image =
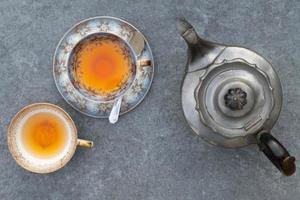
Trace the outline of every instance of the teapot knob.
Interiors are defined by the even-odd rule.
[[[225,103],[225,105],[229,108],[234,111],[237,110],[242,110],[244,105],[248,104],[247,103],[247,93],[240,88],[230,88],[227,93],[226,93],[224,97]]]

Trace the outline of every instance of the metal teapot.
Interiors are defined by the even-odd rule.
[[[232,46],[228,46],[207,41],[200,38],[195,31],[191,24],[183,18],[177,20],[177,29],[188,45],[188,57],[185,75],[182,86],[182,105],[184,114],[188,123],[195,133],[208,142],[215,145],[231,148],[242,147],[251,144],[257,144],[272,163],[284,174],[288,176],[293,174],[296,170],[294,157],[290,155],[283,145],[269,133],[277,120],[282,106],[282,95],[281,84],[279,79],[271,64],[264,58],[255,52],[243,47]]]

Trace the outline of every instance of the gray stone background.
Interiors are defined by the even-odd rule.
[[[294,0],[258,1],[240,0],[214,1],[198,0],[176,1],[168,0],[108,1],[84,0],[68,1],[57,0],[49,1],[15,0],[1,0],[0,5],[0,131],[0,199],[118,199],[122,200],[133,199],[159,200],[174,199],[190,200],[195,199],[239,199],[248,200],[252,199],[293,200],[300,200],[300,152],[300,141],[299,137],[300,123],[300,1]],[[281,175],[255,145],[240,149],[225,149],[209,145],[194,135],[186,123],[181,111],[180,94],[180,86],[183,76],[186,57],[186,45],[176,31],[174,18],[178,16],[185,16],[197,29],[200,35],[210,40],[246,46],[262,54],[272,62],[281,79],[284,95],[283,107],[280,118],[273,130],[274,135],[282,142],[297,159],[298,171],[294,176],[288,178]],[[123,18],[138,27],[146,36],[152,48],[156,65],[155,78],[151,89],[145,100],[133,111],[121,117],[116,125],[109,124],[107,120],[89,118],[72,109],[62,98],[55,87],[52,75],[52,58],[56,45],[67,29],[80,20],[98,15],[108,15]],[[56,104],[67,110],[74,119],[78,127],[80,137],[93,140],[96,145],[91,150],[78,148],[76,154],[66,167],[54,173],[46,175],[33,174],[22,169],[15,162],[8,151],[6,133],[8,124],[12,116],[24,106],[36,102],[48,102]]]

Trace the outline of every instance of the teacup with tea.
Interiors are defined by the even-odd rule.
[[[105,101],[112,100],[124,92],[131,84],[135,75],[135,65],[132,53],[128,45],[127,45],[119,38],[111,34],[94,34],[82,40],[75,47],[71,59],[70,65],[75,87],[86,93],[88,93],[96,98]]]
[[[76,127],[71,117],[61,108],[55,105],[47,103],[36,103],[25,107],[15,115],[10,124],[8,130],[8,146],[13,157],[20,166],[30,171],[38,173],[47,173],[55,171],[63,167],[71,159],[75,152],[77,146],[89,147],[93,147],[93,142],[77,138],[77,132]]]
[[[109,33],[97,33],[86,37],[76,44],[70,56],[69,65],[70,77],[72,82],[76,89],[86,96],[95,100],[106,101],[113,101],[115,102],[108,120],[112,123],[115,123],[118,119],[122,99],[122,95],[130,88],[135,78],[137,65],[142,66],[148,66],[152,62],[149,60],[136,60],[132,47],[121,38],[116,35]],[[135,42],[145,43],[144,42],[143,38],[139,37],[140,41]]]
[[[115,123],[118,119],[119,114],[123,114],[133,109],[142,101],[149,90],[152,82],[154,73],[153,58],[149,44],[143,34],[137,28],[125,21],[114,17],[101,16],[81,21],[68,30],[59,43],[54,54],[53,63],[53,73],[55,82],[59,91],[66,101],[74,108],[82,113],[92,117],[101,118],[109,118],[110,123]]]

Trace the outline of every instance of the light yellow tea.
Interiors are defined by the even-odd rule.
[[[48,112],[42,112],[33,115],[26,121],[23,127],[22,132],[22,140],[24,145],[27,150],[35,156],[43,158],[47,158],[52,157],[56,155],[62,151],[67,141],[67,130],[65,125],[63,121],[56,115],[52,113]]]
[[[84,88],[97,94],[102,95],[108,95],[120,90],[125,86],[127,82],[130,77],[132,68],[132,59],[129,51],[125,44],[115,37],[107,36],[100,36],[82,42],[76,47],[75,52],[74,58],[73,65],[75,72],[75,79],[77,83]]]

